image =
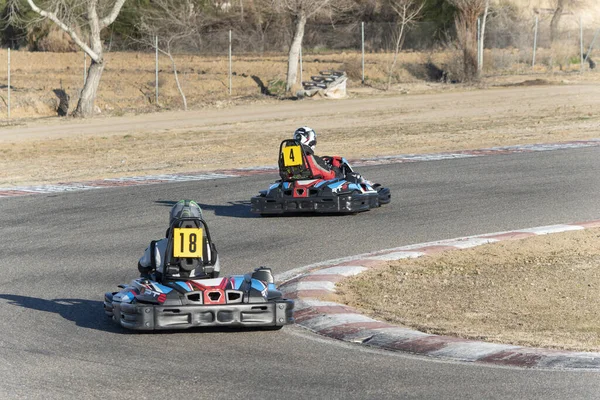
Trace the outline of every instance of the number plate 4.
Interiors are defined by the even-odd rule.
[[[288,167],[301,165],[303,164],[302,155],[302,151],[299,145],[294,145],[292,146],[287,146],[283,147],[282,152],[284,162],[284,166]]]

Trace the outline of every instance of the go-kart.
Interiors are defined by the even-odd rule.
[[[293,313],[294,301],[283,298],[282,293],[276,289],[270,268],[260,267],[247,274],[224,277],[213,277],[219,273],[211,272],[199,276],[196,272],[190,277],[191,272],[201,270],[203,265],[211,265],[209,260],[204,261],[202,255],[206,253],[206,246],[215,246],[211,243],[207,225],[202,219],[185,218],[178,221],[176,226],[169,230],[163,273],[156,272],[148,276],[135,279],[128,284],[119,285],[121,291],[105,293],[104,300],[104,308],[106,315],[125,328],[141,330],[185,329],[195,327],[259,327],[267,329],[279,329],[285,325],[293,322]],[[199,238],[203,238],[204,245],[197,245]],[[151,247],[151,255],[156,249]]]
[[[290,213],[339,213],[352,214],[368,210],[389,203],[391,198],[390,190],[378,184],[372,184],[364,180],[354,172],[347,161],[343,157],[339,159],[340,170],[342,177],[331,179],[323,179],[319,176],[312,173],[308,165],[306,152],[300,144],[292,139],[282,141],[280,146],[279,157],[279,174],[281,179],[272,184],[267,190],[260,191],[259,195],[251,198],[251,212],[263,215],[272,215]],[[329,162],[333,157],[322,157]]]

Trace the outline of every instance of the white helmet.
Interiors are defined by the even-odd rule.
[[[316,132],[310,127],[305,126],[297,129],[294,133],[293,139],[298,142],[309,147],[314,151],[317,141]]]

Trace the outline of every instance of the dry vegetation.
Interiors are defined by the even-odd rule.
[[[533,98],[520,95],[519,90],[504,94],[500,103],[491,90],[483,99],[460,95],[487,88],[523,83],[561,84],[593,81],[599,77],[593,71],[583,75],[567,73],[495,76],[486,78],[474,87],[427,81],[425,63],[432,59],[437,65],[446,65],[453,55],[445,54],[402,53],[395,78],[396,83],[390,91],[380,90],[387,85],[387,73],[392,54],[369,54],[367,60],[367,86],[360,86],[360,54],[305,55],[304,75],[308,76],[324,69],[345,69],[350,77],[349,95],[352,99],[389,98],[387,105],[373,110],[365,110],[347,101],[343,107],[331,108],[314,103],[313,111],[289,115],[276,110],[298,104],[306,105],[313,100],[296,103],[261,94],[258,80],[274,93],[284,88],[285,56],[234,58],[233,96],[227,96],[227,59],[222,57],[179,56],[181,75],[192,113],[203,110],[198,116],[198,127],[191,129],[155,129],[151,126],[124,134],[112,134],[109,127],[97,135],[78,135],[77,121],[58,135],[25,141],[16,136],[19,125],[46,124],[69,120],[54,118],[31,121],[32,117],[55,115],[58,102],[53,90],[62,88],[74,99],[83,81],[83,53],[45,53],[12,52],[12,116],[17,125],[0,132],[0,186],[46,183],[134,175],[221,169],[275,164],[275,156],[264,148],[276,149],[279,141],[298,125],[311,124],[320,134],[320,152],[340,154],[340,143],[344,143],[343,154],[350,159],[381,155],[461,150],[503,145],[562,141],[600,137],[595,97],[567,96],[548,99],[546,94]],[[110,53],[97,104],[104,116],[127,118],[137,113],[154,111],[154,55],[139,53]],[[160,102],[163,107],[178,109],[180,100],[166,59],[161,59]],[[257,112],[272,109],[260,122],[234,121],[236,104],[255,106]],[[262,147],[241,146],[244,132],[261,132]],[[218,126],[203,125],[201,116],[211,112],[223,119]],[[505,52],[503,57],[513,60],[514,71],[519,72],[518,53]],[[403,94],[432,94],[431,98]],[[0,113],[7,111],[0,101]]]
[[[191,109],[205,108],[219,102],[246,102],[264,98],[265,91],[275,96],[283,94],[287,58],[283,55],[247,56],[233,56],[232,97],[228,93],[228,61],[226,56],[202,56],[190,54],[175,56],[183,89]],[[31,118],[57,115],[58,101],[57,90],[64,90],[70,99],[70,112],[73,110],[83,85],[84,73],[84,53],[60,53],[11,51],[11,118]],[[155,105],[155,59],[153,53],[106,53],[107,66],[103,74],[96,103],[97,110],[104,114],[119,115],[169,109],[181,109],[182,102],[176,87],[171,65],[167,57],[161,56],[159,63],[159,105]],[[416,84],[423,87],[440,83],[425,66],[429,61],[448,72],[448,79],[454,79],[461,74],[461,57],[458,50],[434,53],[401,53],[393,75],[392,92],[402,91],[408,86]],[[341,69],[348,72],[350,89],[359,88],[362,75],[360,53],[349,52],[337,54],[304,54],[303,74],[304,80],[322,70]],[[531,74],[531,51],[505,50],[487,50],[485,60],[484,73],[496,75]],[[366,55],[365,70],[367,88],[382,91],[386,88],[389,69],[393,54],[376,53]],[[579,66],[566,63],[567,49],[561,48],[554,51],[539,49],[535,73],[576,70]],[[0,94],[0,115],[6,116],[7,97],[5,88]],[[0,76],[6,85],[7,64],[0,61]],[[7,60],[7,50],[0,49],[0,60]]]

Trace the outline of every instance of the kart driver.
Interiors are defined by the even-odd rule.
[[[325,179],[343,178],[358,183],[364,183],[372,185],[369,181],[365,180],[360,174],[354,173],[346,160],[338,156],[329,156],[319,157],[314,154],[317,141],[316,132],[308,126],[297,128],[292,139],[301,144],[306,156],[306,161],[313,177]]]
[[[313,177],[319,177],[326,180],[333,179],[337,177],[344,177],[340,167],[334,167],[332,163],[328,162],[328,158],[323,158],[315,155],[314,152],[317,142],[316,133],[312,128],[305,126],[299,128],[294,132],[293,139],[294,140],[302,145],[306,157],[306,161]]]
[[[155,272],[162,274],[164,271],[165,255],[169,238],[165,237],[155,242],[155,259],[156,271],[152,267],[152,262],[150,254],[152,245],[148,246],[145,251],[143,256],[139,260],[138,265],[138,269],[141,274],[141,277],[148,278]],[[201,208],[195,201],[187,200],[181,200],[174,205],[170,211],[169,228],[170,229],[177,220],[183,218],[194,218],[203,219]],[[190,273],[190,278],[195,277],[207,277],[204,272],[204,268],[205,263],[201,263],[200,267]],[[208,242],[205,248],[205,260],[212,260],[211,252],[216,251]],[[217,277],[220,270],[220,265],[217,253],[215,257],[213,277]],[[169,231],[168,229],[165,236],[168,236]],[[205,244],[208,239],[204,237]]]

